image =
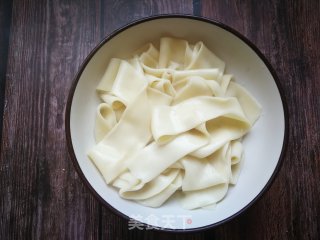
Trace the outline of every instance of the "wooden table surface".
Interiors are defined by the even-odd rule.
[[[0,0],[0,102],[1,120],[0,197],[0,239],[184,239],[320,239],[320,97],[320,6],[318,0],[311,1],[297,0],[244,1],[206,0],[137,0],[133,1],[117,0],[78,0],[42,1]],[[272,64],[278,75],[285,94],[289,112],[289,140],[287,154],[277,177],[269,189],[258,202],[237,218],[219,227],[203,232],[182,235],[156,232],[148,230],[128,230],[128,222],[101,205],[83,184],[76,171],[68,155],[65,135],[64,114],[67,97],[73,78],[83,60],[96,44],[115,29],[136,19],[152,15],[166,13],[179,13],[199,15],[215,19],[231,26],[243,34],[257,46]]]

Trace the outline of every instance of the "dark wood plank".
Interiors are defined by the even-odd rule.
[[[318,78],[320,69],[319,61],[320,57],[319,49],[320,30],[319,17],[320,7],[318,1],[218,1],[202,0],[202,15],[211,17],[231,26],[245,35],[262,50],[274,67],[281,81],[289,107],[290,123],[289,149],[281,170],[273,185],[261,200],[240,217],[227,224],[207,233],[207,237],[214,237],[218,239],[318,239],[320,235],[319,223],[320,209],[320,190],[319,186],[320,164],[320,151],[319,147],[320,137],[319,117],[320,113],[320,103],[319,94],[320,86]]]
[[[132,21],[144,17],[157,14],[181,13],[188,14],[193,14],[193,4],[192,0],[182,0],[178,1],[164,0],[134,0],[130,1],[122,0],[104,0],[103,3],[101,25],[104,30],[105,34],[109,33],[119,27],[131,22]]]
[[[99,17],[100,1],[21,1],[15,0],[13,4],[12,22],[6,84],[6,107],[4,113],[4,121],[3,136],[0,166],[1,170],[0,178],[2,203],[1,210],[1,239],[95,239],[99,237],[99,223],[100,205],[82,184],[68,156],[66,145],[64,127],[64,110],[69,88],[79,65],[94,46],[100,39]]]
[[[9,44],[9,36],[10,32],[11,18],[12,6],[11,1],[7,0],[9,1],[1,1],[0,4],[0,27],[1,31],[0,40],[0,91],[0,142],[1,140],[2,132],[2,128],[3,110],[5,103],[4,92],[5,94],[5,84],[6,74],[7,60]],[[1,150],[1,145],[0,147],[0,152]]]

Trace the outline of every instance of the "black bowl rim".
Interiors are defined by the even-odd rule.
[[[226,223],[235,218],[243,213],[261,198],[264,193],[269,189],[281,167],[286,153],[288,143],[289,129],[289,120],[287,102],[286,104],[284,92],[281,86],[280,81],[274,69],[267,59],[255,45],[243,35],[234,29],[218,21],[204,17],[185,14],[160,14],[146,17],[135,20],[117,29],[105,37],[89,54],[85,59],[79,69],[72,83],[69,93],[66,106],[65,115],[65,123],[67,146],[69,154],[78,174],[86,186],[91,192],[102,204],[110,209],[114,213],[119,216],[120,216],[129,221],[129,217],[113,207],[100,196],[94,189],[88,181],[82,171],[75,155],[72,143],[70,127],[70,121],[71,107],[74,94],[76,88],[79,80],[85,68],[97,51],[106,43],[111,39],[123,31],[129,28],[142,23],[158,19],[171,18],[184,18],[209,23],[221,28],[236,36],[252,49],[266,65],[272,76],[280,93],[284,114],[285,128],[282,148],[277,165],[268,181],[264,187],[255,198],[240,210],[227,218],[215,223],[200,227],[184,229],[177,229],[161,228],[154,226],[149,226],[152,230],[175,233],[183,233],[205,231]],[[140,223],[144,226],[148,226],[144,223]]]

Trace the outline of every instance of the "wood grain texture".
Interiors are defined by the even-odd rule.
[[[6,107],[4,113],[4,121],[1,158],[1,172],[0,176],[2,205],[1,212],[1,232],[3,239],[81,239],[97,238],[99,234],[99,222],[100,206],[93,197],[82,184],[69,160],[65,141],[64,124],[64,110],[69,87],[79,65],[88,53],[100,39],[100,29],[95,27],[99,21],[99,15],[92,14],[100,7],[100,1],[14,1],[13,6],[11,31],[6,84]]]
[[[275,1],[265,1],[183,0],[179,1],[163,0],[105,0],[11,1],[2,0],[0,4],[0,77],[1,88],[5,88],[5,96],[0,96],[0,109],[4,106],[0,161],[0,239],[171,239],[188,239],[192,240],[217,239],[320,239],[320,189],[319,185],[320,173],[320,100],[319,96],[320,86],[320,51],[320,7],[318,1]],[[129,230],[127,221],[114,214],[98,202],[80,180],[68,156],[64,131],[64,113],[67,96],[73,78],[84,58],[101,39],[119,27],[139,18],[162,13],[180,13],[200,15],[215,19],[231,26],[246,36],[259,47],[274,67],[280,79],[289,108],[290,122],[289,148],[281,169],[275,181],[264,197],[242,215],[218,228],[199,233],[187,234],[173,234],[151,231]]]
[[[9,44],[10,27],[11,23],[11,18],[12,6],[11,1],[0,1],[0,27],[1,31],[0,40],[0,139],[1,141],[2,130],[2,126],[3,126],[2,122],[3,118],[2,118],[5,101],[4,95],[5,91],[6,72],[7,64],[7,60]],[[0,146],[0,152],[1,150],[1,144]]]

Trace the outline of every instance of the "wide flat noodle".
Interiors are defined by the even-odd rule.
[[[153,142],[144,148],[136,155],[131,159],[128,167],[132,174],[143,182],[147,182],[157,176],[163,171],[169,167],[177,161],[188,154],[207,144],[208,140],[206,136],[202,133],[196,130],[191,130],[177,136],[172,140],[165,144],[158,144],[157,142]]]
[[[180,173],[177,176],[172,183],[171,183],[162,191],[158,194],[154,196],[143,200],[139,200],[138,202],[143,205],[151,207],[159,207],[181,187],[182,180],[183,178],[180,171]]]
[[[180,200],[181,203],[183,208],[188,209],[194,209],[208,206],[218,202],[222,200],[225,196],[227,192],[228,188],[228,183],[224,183],[217,185],[204,189],[197,190],[193,191],[186,191],[182,192],[182,197]]]
[[[96,142],[98,142],[103,139],[103,138],[115,125],[117,121],[116,119],[116,115],[112,108],[108,104],[104,103],[102,103],[98,106],[97,110],[96,123],[95,132],[95,136]]]
[[[242,138],[250,130],[261,114],[261,106],[246,89],[234,82],[232,74],[224,74],[225,63],[200,41],[192,44],[183,39],[163,37],[158,44],[148,43],[133,53],[133,57],[127,60],[112,58],[97,88],[97,92],[102,102],[97,108],[95,134],[97,144],[90,149],[88,155],[107,183],[118,189],[121,197],[149,207],[160,207],[173,195],[179,197],[182,207],[189,209],[203,208],[209,210],[214,210],[216,204],[226,196],[230,184],[235,185],[241,172],[243,154]]]
[[[261,113],[261,106],[251,95],[248,91],[238,84],[234,82],[230,82],[226,92],[226,97],[233,97],[237,98],[242,107],[243,110],[247,118],[252,125],[256,122],[259,117]]]
[[[190,77],[200,77],[209,80],[215,80],[219,82],[220,83],[222,76],[222,72],[220,72],[218,68],[212,68],[210,69],[196,69],[186,70],[172,71],[171,69],[172,77],[172,82],[174,83],[185,78]]]
[[[165,37],[160,39],[160,50],[158,68],[167,68],[184,69],[189,63],[192,58],[191,59],[192,51],[187,41],[179,39]]]
[[[203,69],[218,68],[220,72],[224,72],[225,67],[225,63],[220,59],[203,44],[203,42],[199,42],[194,46],[193,53],[193,57],[190,64],[185,68],[188,69]]]
[[[129,199],[141,200],[149,198],[154,196],[158,194],[170,185],[175,179],[179,173],[181,171],[178,169],[169,169],[168,171],[161,173],[151,181],[142,185],[139,181],[141,188],[136,189],[134,185],[129,187],[130,188],[121,188],[119,192],[122,197]]]
[[[250,128],[247,122],[238,121],[238,120],[222,116],[211,120],[206,123],[206,129],[210,137],[209,143],[205,146],[191,153],[191,155],[199,158],[203,158],[209,156],[220,148],[227,143],[233,140],[238,139],[245,135]]]
[[[173,86],[176,92],[176,94],[173,102],[172,105],[175,105],[183,101],[194,97],[201,96],[210,96],[215,95],[215,92],[219,91],[219,89],[218,91],[219,85],[217,83],[216,88],[218,90],[211,88],[211,81],[203,79],[203,78],[195,76],[191,76],[193,77],[188,77],[181,80],[172,85]]]
[[[182,191],[189,191],[203,189],[219,184],[227,182],[226,176],[223,174],[211,164],[209,160],[205,158],[203,159],[196,158],[188,155],[180,160],[180,161],[183,166],[184,171],[185,169],[185,174],[182,183]]]
[[[168,104],[171,102],[171,98],[164,94],[160,94],[152,90],[143,89],[143,90],[131,105],[127,108],[118,124],[95,146],[88,153],[89,156],[103,175],[107,183],[111,182],[116,177],[126,168],[126,160],[129,156],[145,146],[150,141],[151,135],[150,125],[151,117],[151,110],[153,106],[164,104]]]
[[[251,125],[246,118],[239,103],[236,98],[224,98],[216,97],[200,96],[198,97],[194,97],[184,101],[177,105],[173,106],[159,106],[155,108],[152,113],[152,120],[151,125],[153,137],[157,142],[163,142],[170,139],[170,136],[174,136],[176,135],[194,128],[203,123],[218,117],[224,116],[230,118],[243,122],[243,125],[247,125],[247,129]]]

